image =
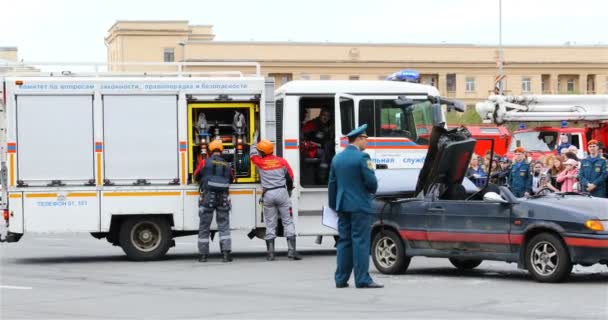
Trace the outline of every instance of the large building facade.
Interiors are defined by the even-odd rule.
[[[493,91],[497,74],[498,49],[494,46],[442,44],[325,43],[279,42],[257,42],[253,41],[233,42],[215,41],[212,25],[191,25],[186,21],[118,21],[109,29],[106,41],[108,62],[115,63],[114,70],[148,71],[159,70],[156,66],[124,66],[118,64],[129,62],[170,62],[253,61],[261,63],[263,75],[274,77],[278,85],[295,79],[326,80],[333,79],[370,80],[385,79],[389,74],[402,69],[416,69],[421,75],[421,82],[436,86],[444,96],[457,98],[469,103],[484,99]],[[505,81],[503,85],[508,94],[608,94],[608,46],[565,46],[507,46],[503,48]]]

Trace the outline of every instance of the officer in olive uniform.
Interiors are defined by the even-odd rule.
[[[595,197],[606,197],[605,182],[607,177],[606,166],[606,160],[601,157],[598,153],[598,140],[590,140],[588,143],[588,150],[589,156],[581,161],[581,166],[579,172],[579,176],[580,190],[584,192],[588,192]]]
[[[508,179],[510,188],[516,197],[520,197],[529,196],[532,192],[532,177],[529,164],[525,160],[525,156],[524,154],[525,150],[521,147],[517,147],[514,152],[514,162],[512,165],[510,174]]]
[[[199,215],[200,221],[198,239],[198,247],[200,255],[199,262],[207,262],[209,251],[210,232],[209,230],[213,217],[213,212],[216,211],[216,220],[219,232],[220,246],[223,262],[228,262],[232,261],[231,252],[231,239],[229,219],[229,213],[231,208],[229,196],[229,186],[232,179],[232,169],[229,163],[224,160],[221,156],[223,150],[223,146],[221,140],[215,140],[209,144],[209,149],[211,156],[201,162],[195,171],[194,175],[200,183],[201,196],[201,200],[199,208]]]
[[[370,248],[371,226],[373,217],[372,200],[378,186],[373,164],[368,154],[363,152],[367,145],[366,123],[350,132],[347,136],[350,144],[341,152],[336,155],[331,164],[329,183],[329,207],[338,212],[338,226],[339,238],[337,246],[337,268],[335,274],[335,283],[337,288],[343,288],[348,287],[348,281],[354,268],[355,284],[356,288],[382,288],[383,286],[374,282],[368,273]]]

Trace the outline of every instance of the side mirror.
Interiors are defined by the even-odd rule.
[[[406,107],[410,106],[414,104],[414,100],[406,97],[407,96],[397,96],[399,97],[395,100],[394,101],[398,106],[402,106]]]
[[[467,109],[465,103],[459,100],[450,100],[442,98],[440,98],[440,104],[444,104],[447,105],[447,111],[455,110],[459,112],[463,112]]]
[[[488,193],[484,194],[483,200],[489,202],[493,202],[506,204],[509,203],[508,201],[503,198],[498,194],[494,192],[486,192]]]

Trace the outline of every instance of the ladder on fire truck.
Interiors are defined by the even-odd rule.
[[[486,101],[477,103],[475,109],[485,123],[492,122],[499,125],[509,122],[550,121],[561,121],[565,120],[570,121],[597,121],[608,120],[608,95],[536,95],[514,96],[491,95]]]

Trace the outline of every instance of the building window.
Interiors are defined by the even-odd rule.
[[[175,55],[174,48],[165,48],[164,51],[164,57],[163,61],[166,62],[174,62],[175,60]]]
[[[269,77],[273,77],[275,80],[275,84],[277,87],[286,83],[293,80],[292,79],[293,77],[291,73],[271,73],[270,72]]]
[[[522,79],[522,92],[531,92],[531,79],[526,77]]]
[[[575,87],[574,83],[574,79],[568,79],[567,82],[567,92],[571,93],[574,92],[575,89],[573,88]]]
[[[456,90],[456,74],[452,73],[446,75],[446,88],[448,92],[455,92]]]
[[[358,80],[360,79],[359,75],[350,75],[349,78],[349,80]]]
[[[300,73],[300,80],[310,80],[310,75],[306,73],[302,73],[301,75]]]
[[[329,75],[320,75],[320,80],[330,80],[331,78],[331,76]]]
[[[465,88],[466,92],[474,92],[475,90],[475,78],[473,77],[467,77],[465,80]]]

